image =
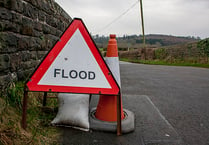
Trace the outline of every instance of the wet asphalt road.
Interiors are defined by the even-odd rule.
[[[158,108],[161,113],[173,127],[179,135],[183,141],[185,145],[209,145],[209,69],[188,67],[161,66],[157,65],[145,65],[141,64],[121,63],[120,65],[121,73],[122,89],[122,93],[133,95],[146,95],[150,98],[154,105]]]
[[[61,144],[66,145],[142,145],[209,145],[209,69],[188,67],[176,67],[170,66],[150,65],[136,64],[121,62],[120,66],[122,86],[122,91],[123,107],[132,111],[135,113],[136,127],[134,132],[117,137],[115,133],[100,132],[96,131],[84,132],[68,128],[62,128],[63,133],[62,135]],[[90,107],[96,107],[99,96],[94,97],[93,95]]]

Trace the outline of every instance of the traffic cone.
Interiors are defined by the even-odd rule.
[[[108,121],[113,122],[117,121],[117,96],[111,95],[100,95],[99,103],[98,103],[95,115],[96,118],[103,121]],[[118,50],[117,46],[116,35],[112,34],[111,33],[110,38],[108,44],[106,56],[105,60],[113,75],[117,82],[119,86],[121,86],[120,77],[119,63],[118,54]],[[124,114],[122,105],[121,106],[121,119],[124,119]],[[122,104],[122,101],[121,103]]]

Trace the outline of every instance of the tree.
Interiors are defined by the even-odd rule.
[[[209,38],[207,38],[198,42],[197,47],[203,55],[207,55],[205,56],[209,57]]]

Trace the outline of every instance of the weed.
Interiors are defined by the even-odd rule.
[[[6,94],[6,99],[7,103],[8,103],[14,107],[15,107],[19,110],[21,110],[22,106],[22,105],[21,101],[22,103],[23,89],[24,91],[23,83],[21,82],[15,83],[13,82],[12,81],[7,89]]]
[[[203,53],[201,54],[206,56],[209,57],[209,38],[202,40],[197,43],[197,48],[201,51],[199,52]]]
[[[167,55],[166,49],[164,48],[160,48],[155,50],[155,55],[156,59],[165,59]]]
[[[42,107],[43,93],[36,92],[30,92],[28,100],[27,119],[27,131],[22,129],[20,124],[21,120],[22,101],[24,89],[24,82],[17,82],[15,83],[11,83],[7,89],[5,96],[0,96],[0,144],[35,144],[39,145],[46,144],[58,144],[58,140],[59,134],[58,130],[50,125],[50,123],[55,116],[57,112],[57,99],[47,99],[47,107]],[[52,94],[55,95],[57,94]]]
[[[40,39],[44,41],[45,39],[45,37],[43,35],[39,37]]]

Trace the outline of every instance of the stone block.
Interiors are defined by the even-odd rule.
[[[55,28],[49,25],[45,24],[42,25],[43,33],[45,34],[49,34],[56,35],[56,32],[57,28]]]
[[[12,1],[13,0],[4,0],[4,7],[8,9],[11,9]]]
[[[51,29],[50,28],[48,25],[44,24],[42,25],[43,33],[46,34],[50,34]]]
[[[72,20],[72,19],[63,9],[61,15],[61,16],[66,19],[66,23],[73,21]]]
[[[47,42],[45,38],[45,35],[43,35],[39,38],[41,39],[41,43],[40,46],[41,44],[41,49],[39,50],[46,50],[46,46]]]
[[[39,21],[35,21],[33,22],[34,24],[34,29],[41,32],[42,30],[42,23],[39,22]]]
[[[37,4],[37,0],[24,0],[26,1],[34,6],[37,6],[38,2]]]
[[[46,16],[47,14],[45,12],[40,10],[38,13],[38,20],[44,22],[46,22]]]
[[[37,60],[38,59],[37,55],[37,51],[30,51],[30,56],[32,60]]]
[[[54,17],[53,15],[48,15],[50,16],[46,18],[46,23],[51,26],[56,28],[59,21],[59,20]]]
[[[63,23],[58,23],[57,29],[63,32],[64,32],[65,28],[65,24]]]
[[[33,36],[35,37],[42,38],[40,37],[44,34],[43,33],[37,30],[33,29]]]
[[[15,47],[7,47],[9,46],[1,47],[3,46],[1,42],[0,43],[0,54],[11,53],[12,53],[17,51],[17,48]]]
[[[54,13],[57,13],[55,14],[60,15],[60,12],[62,9],[55,1],[53,5],[54,7]]]
[[[10,54],[10,67],[11,65],[10,70],[13,72],[17,71],[20,67],[21,59],[21,55],[18,53],[12,53],[14,54]]]
[[[42,0],[41,5],[41,9],[47,13],[49,14],[53,14],[51,11],[51,10],[50,6],[49,1],[46,0]]]
[[[59,30],[56,30],[56,36],[60,38],[63,32]]]
[[[30,74],[34,71],[35,68],[33,68],[25,70],[21,69],[17,71],[18,80],[20,81],[23,80],[27,80],[25,79],[29,78]]]
[[[17,45],[18,39],[19,39],[15,33],[9,32],[0,32],[0,40],[1,44],[5,47],[9,46],[13,46],[16,47]]]
[[[51,29],[51,33],[49,34],[56,36],[57,30],[58,29],[54,27],[50,27]]]
[[[46,55],[48,51],[37,51],[37,56],[40,61],[45,55]]]
[[[26,17],[23,17],[22,22],[22,26],[20,32],[21,34],[31,36],[33,35],[33,30],[34,24],[32,20]]]
[[[18,70],[17,72],[18,80],[24,80],[26,78],[23,70]]]
[[[23,15],[30,18],[35,19],[39,18],[38,17],[38,9],[29,3],[23,3]]]
[[[33,27],[28,25],[21,28],[21,34],[31,36],[33,35]]]
[[[17,24],[22,24],[22,15],[18,14],[19,13],[12,12],[12,22],[16,23]]]
[[[55,44],[57,41],[58,39],[59,41],[59,37],[54,36],[54,35],[49,34],[45,36],[46,40],[45,43],[46,41],[46,50],[48,50],[52,49]]]
[[[4,20],[1,20],[0,23],[0,32],[3,31],[4,31],[4,23],[2,21]]]
[[[42,42],[40,38],[32,37],[30,39],[30,43],[29,50],[33,51],[35,50],[38,51],[36,50],[41,50],[42,48],[41,49],[41,44]]]
[[[27,50],[29,48],[30,44],[30,38],[25,36],[26,37],[22,36],[24,37],[20,37],[22,38],[18,40],[18,50],[22,51],[23,50]]]
[[[32,68],[36,68],[40,63],[42,61],[38,60],[32,60],[31,63]]]
[[[31,58],[30,52],[28,51],[21,51],[20,54],[22,63],[23,62],[25,62],[30,60]]]
[[[26,69],[32,68],[31,63],[31,61],[25,61],[21,62],[21,65],[20,65],[23,70],[28,70]]]
[[[9,20],[11,21],[12,19],[12,12],[10,10],[0,7],[0,19]]]
[[[31,61],[26,61],[21,63],[21,68],[24,70],[33,69],[37,67],[37,65],[41,62],[38,60],[29,60]]]
[[[44,0],[29,0],[32,1],[36,1],[36,5],[35,6],[40,9],[39,10],[43,9],[42,8],[42,1]]]
[[[9,69],[10,65],[10,58],[8,54],[1,54],[0,57],[0,71],[5,71],[3,70]]]
[[[11,9],[20,13],[24,12],[23,11],[23,2],[20,0],[11,0]]]
[[[12,32],[19,33],[20,29],[20,25],[17,24],[6,20],[2,20],[0,23],[0,31],[8,31]]]
[[[9,74],[4,74],[6,75],[1,75],[0,78],[1,82],[0,80],[0,90],[1,88],[0,92],[1,94],[3,90],[4,92],[7,88],[9,82],[11,81],[10,76]]]
[[[0,6],[3,7],[4,7],[4,0],[0,0]]]

